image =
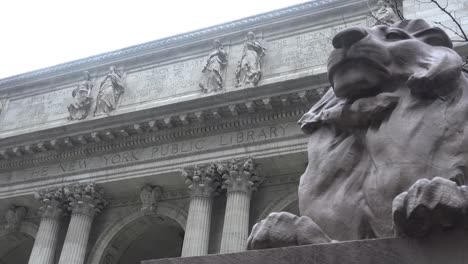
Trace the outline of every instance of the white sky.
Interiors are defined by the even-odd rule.
[[[3,0],[0,4],[0,78],[6,77],[105,52],[189,31],[222,23],[304,2],[305,0],[232,0],[165,0],[161,1],[135,0],[130,1],[110,0]]]

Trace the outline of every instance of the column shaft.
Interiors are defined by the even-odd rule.
[[[87,245],[93,219],[93,214],[73,213],[70,221],[63,248],[59,260],[59,264],[83,264],[85,259]]]
[[[250,193],[248,192],[235,191],[235,192],[227,192],[227,200],[225,216],[222,236],[220,253],[238,252],[246,250],[246,244],[248,236],[250,203]]]
[[[211,222],[212,202],[212,196],[206,197],[193,197],[190,203],[189,212],[186,229],[183,246],[182,253],[182,257],[193,256],[199,256],[208,254],[209,238]]]
[[[60,225],[60,218],[43,217],[41,221],[28,264],[53,264],[55,259],[55,251],[56,251]]]

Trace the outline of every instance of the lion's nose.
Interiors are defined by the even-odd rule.
[[[348,48],[365,37],[366,37],[368,33],[367,32],[364,28],[358,27],[350,27],[336,34],[332,41],[333,46],[337,49],[340,48]]]

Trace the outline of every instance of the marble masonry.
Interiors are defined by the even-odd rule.
[[[258,259],[269,257],[280,263],[300,263],[289,257],[305,249],[323,263],[338,263],[348,255],[373,254],[383,248],[400,252],[408,242],[399,238],[352,242],[336,243],[325,249],[321,245],[246,252],[247,248],[255,249],[395,236],[394,221],[399,235],[418,237],[432,232],[432,228],[458,228],[467,216],[463,206],[466,189],[465,159],[459,160],[438,152],[462,156],[465,143],[460,126],[466,119],[463,105],[454,94],[465,84],[452,69],[461,69],[461,56],[468,56],[468,43],[449,40],[457,37],[448,28],[445,33],[415,18],[437,17],[442,22],[447,20],[436,6],[417,1],[315,0],[287,8],[66,63],[0,80],[0,264],[85,264],[170,263],[220,263],[234,259],[243,263],[259,263]],[[358,73],[366,71],[364,83],[395,84],[402,78],[385,78],[377,61],[392,53],[389,73],[401,68],[416,73],[408,83],[412,93],[391,94],[389,90],[375,92],[358,80],[355,86],[341,59],[363,37],[380,44],[386,52],[361,51],[374,59],[350,67]],[[416,111],[409,117],[390,119],[389,110],[403,116],[396,102],[412,96],[438,102],[431,105],[439,114],[428,122],[420,106],[407,103],[406,108]],[[377,125],[387,125],[385,135],[398,135],[392,125],[416,131],[399,144],[374,131]],[[417,210],[411,206],[420,201],[433,204],[435,197],[451,206],[443,214]],[[461,26],[468,29],[468,7],[459,1],[448,0]],[[433,248],[446,239],[442,233],[442,240],[414,247],[418,260],[424,263]],[[381,172],[371,169],[373,162],[380,162],[396,182],[378,181]],[[402,39],[415,39],[426,46],[399,47]],[[323,254],[335,250],[343,252],[342,258],[328,258]],[[383,162],[389,157],[402,160],[396,168]],[[411,154],[415,149],[422,152],[413,157],[400,149],[402,143]],[[451,134],[449,148],[436,149]],[[419,78],[428,72],[440,74],[441,78]],[[460,247],[444,248],[447,254],[458,254]],[[466,242],[465,233],[457,233],[453,239]],[[432,214],[437,214],[437,221],[420,222]],[[349,131],[357,131],[372,138],[364,140]],[[229,257],[221,261],[218,254],[211,259],[205,255],[221,253]],[[435,127],[439,134],[435,135],[421,132]],[[295,230],[287,239],[281,234],[285,230]],[[420,189],[429,190],[427,196],[419,197]],[[432,46],[444,46],[433,55]],[[467,257],[462,254],[452,257],[457,261]],[[414,22],[400,21],[402,15]],[[411,180],[401,178],[407,174],[412,174]],[[405,127],[405,118],[414,122]],[[400,260],[407,261],[405,250]],[[451,200],[461,201],[452,207]],[[446,192],[459,195],[446,197]],[[447,89],[438,89],[442,82]]]

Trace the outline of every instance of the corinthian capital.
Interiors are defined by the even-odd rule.
[[[54,189],[49,189],[37,191],[34,193],[35,199],[41,203],[39,210],[42,214],[42,218],[58,218],[62,216],[65,208],[66,208],[66,197],[64,193],[64,188],[52,188]]]
[[[256,174],[255,170],[256,166],[252,158],[250,157],[246,159],[236,160],[232,160],[223,166],[218,168],[222,173],[223,184],[222,188],[227,190],[227,192],[245,192],[250,194],[251,192],[256,190],[260,183],[260,178]]]
[[[212,164],[197,165],[190,167],[185,168],[181,173],[182,177],[184,177],[186,185],[187,185],[191,192],[192,197],[200,196],[205,197],[209,197],[219,192],[221,184],[221,177],[218,171],[218,165],[211,163]]]
[[[68,206],[68,210],[73,214],[85,214],[90,216],[94,216],[97,213],[101,212],[104,207],[107,206],[107,201],[103,198],[104,193],[104,189],[97,187],[94,183],[78,183],[64,188],[64,193],[67,198]]]

